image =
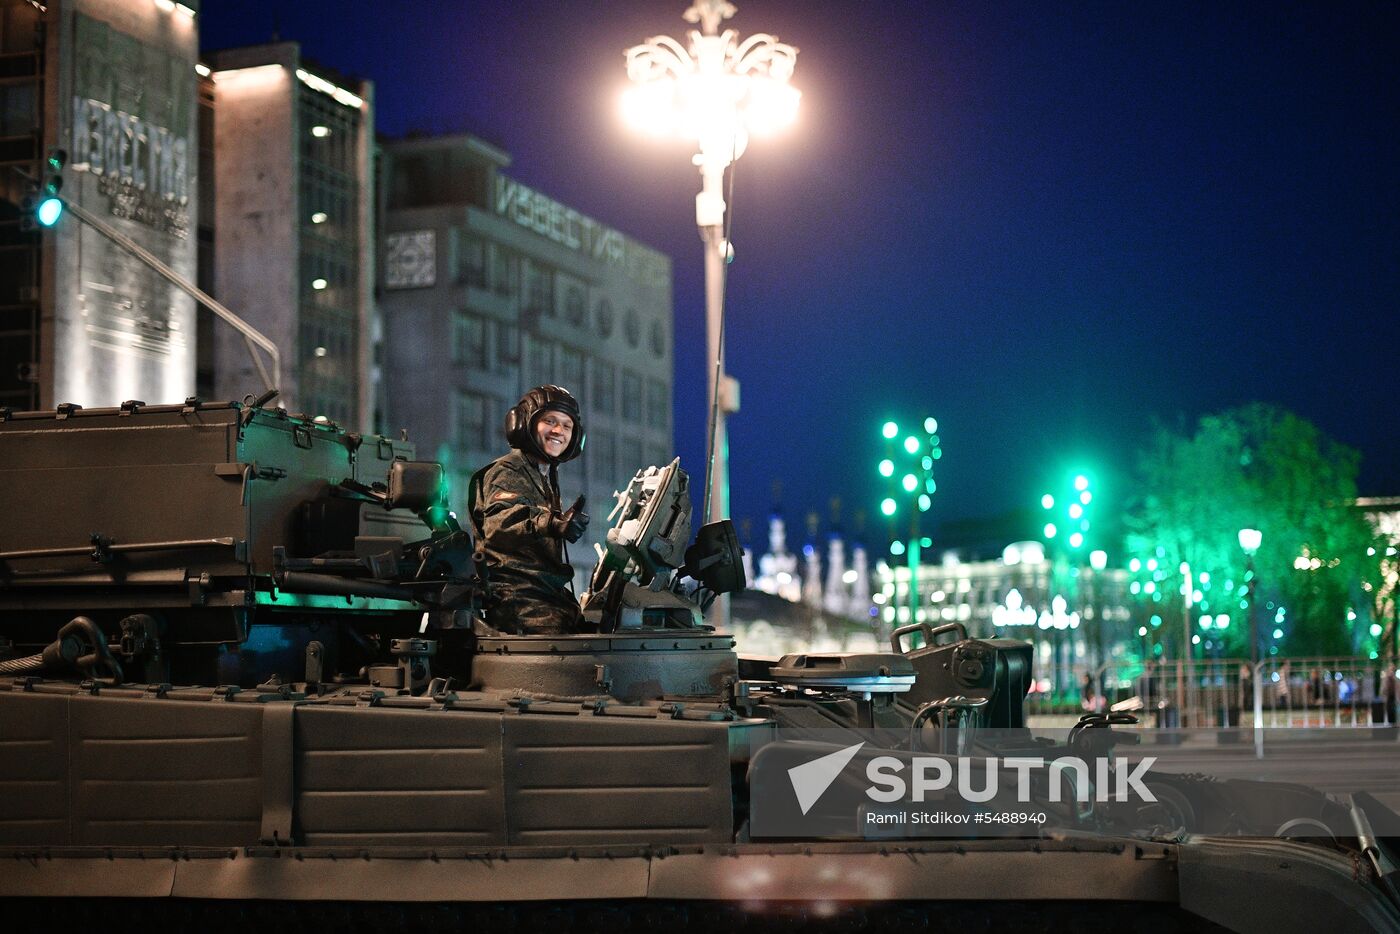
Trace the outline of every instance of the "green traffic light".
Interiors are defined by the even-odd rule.
[[[884,425],[882,431],[883,436],[887,439],[893,439],[898,433],[898,427],[894,421],[887,421]]]
[[[47,197],[40,201],[35,211],[35,216],[39,224],[45,227],[52,227],[57,223],[63,213],[63,202],[55,197]]]

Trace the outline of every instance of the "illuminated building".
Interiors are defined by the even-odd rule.
[[[203,158],[209,165],[201,195],[210,221],[199,232],[206,257],[202,270],[213,295],[284,350],[279,404],[293,411],[322,416],[357,431],[377,427],[374,282],[373,85],[349,79],[302,59],[298,44],[286,42],[207,53],[209,74],[202,103]],[[263,388],[242,336],[201,314],[201,393],[216,399],[240,399]]]
[[[159,4],[147,0],[6,0],[0,4],[0,43],[6,68],[0,92],[0,288],[0,408],[51,409],[63,402],[110,407],[130,398],[154,403],[183,400],[195,390],[195,307],[193,301],[66,211],[52,229],[24,231],[20,205],[50,152],[62,149],[67,159],[61,196],[127,235],[180,275],[193,278],[196,264],[196,82],[198,2]]]
[[[1114,568],[1061,567],[1050,561],[1040,542],[1020,542],[1005,546],[1000,557],[962,560],[956,552],[946,552],[940,564],[921,563],[914,585],[916,600],[910,601],[910,568],[878,563],[872,601],[888,628],[920,623],[936,626],[960,622],[972,638],[1006,637],[1028,640],[1035,645],[1035,671],[1042,676],[1058,671],[1057,683],[1067,687],[1070,666],[1102,663],[1113,657],[1130,654],[1137,640],[1134,611],[1128,594],[1128,572]]]
[[[579,398],[588,436],[584,454],[562,473],[565,497],[586,493],[593,521],[585,539],[570,550],[576,569],[593,566],[592,542],[602,541],[614,493],[642,466],[667,462],[672,455],[673,329],[670,258],[505,175],[509,154],[482,140],[466,134],[384,142],[381,195],[384,199],[380,307],[384,324],[384,372],[387,430],[407,429],[421,456],[439,458],[449,469],[455,506],[463,508],[470,474],[505,451],[501,425],[506,411],[531,387],[549,382],[564,386]]]

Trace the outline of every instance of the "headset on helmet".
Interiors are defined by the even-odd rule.
[[[582,451],[586,438],[578,402],[568,390],[554,385],[543,385],[530,390],[506,415],[504,427],[506,439],[510,446],[544,461],[551,460],[540,447],[535,436],[535,423],[545,411],[557,411],[570,416],[575,424],[570,444],[554,462],[561,463],[575,459]]]

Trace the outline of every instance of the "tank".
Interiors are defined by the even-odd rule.
[[[446,507],[441,466],[415,460],[411,445],[255,404],[206,404],[0,412],[0,486],[7,496],[0,544],[0,892],[13,919],[105,922],[117,908],[131,920],[245,930],[249,924],[319,923],[342,927],[603,924],[704,928],[875,924],[897,930],[984,923],[1053,929],[1111,916],[1120,925],[1212,930],[1351,921],[1355,929],[1400,930],[1390,838],[1400,833],[1394,814],[1365,794],[1339,798],[1299,786],[1161,772],[1144,779],[1152,800],[1123,795],[1129,714],[1089,715],[1053,736],[1028,728],[1023,703],[1033,677],[1028,643],[971,637],[961,623],[900,627],[884,652],[748,657],[704,619],[715,597],[744,587],[742,553],[728,521],[692,529],[688,477],[677,462],[643,468],[618,495],[606,541],[583,598],[585,632],[532,637],[487,629],[480,610],[492,598],[488,573],[468,533]],[[974,801],[947,773],[1005,777],[996,796]],[[896,783],[919,796],[921,810],[890,801]],[[909,814],[937,812],[943,826],[910,826]]]

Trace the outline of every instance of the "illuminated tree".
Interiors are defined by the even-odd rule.
[[[1257,403],[1201,418],[1190,435],[1159,428],[1140,460],[1139,496],[1128,517],[1128,553],[1139,558],[1142,575],[1152,558],[1156,586],[1141,598],[1152,600],[1164,615],[1175,616],[1185,598],[1192,600],[1197,635],[1216,644],[1223,655],[1249,656],[1247,610],[1253,600],[1266,655],[1347,654],[1364,650],[1375,639],[1355,611],[1369,602],[1360,595],[1380,580],[1371,529],[1354,507],[1359,453],[1325,436],[1316,426],[1283,409]],[[1254,574],[1246,581],[1246,557],[1238,542],[1241,528],[1260,530],[1263,542],[1254,558]],[[1184,595],[1181,565],[1191,568],[1192,593]],[[1180,642],[1181,635],[1164,626],[1169,641]]]

